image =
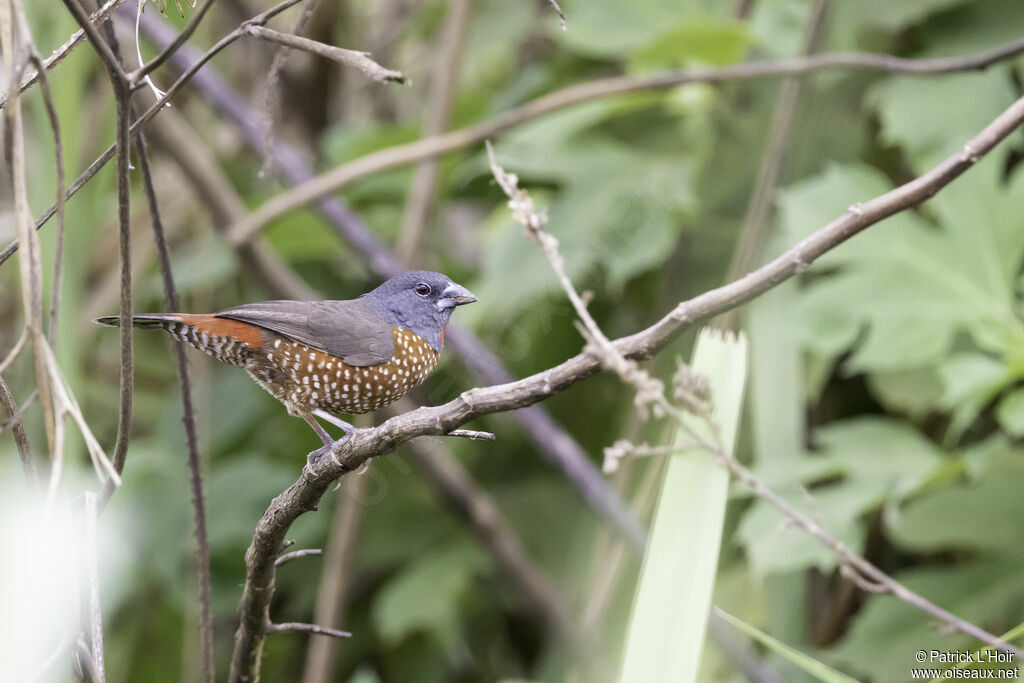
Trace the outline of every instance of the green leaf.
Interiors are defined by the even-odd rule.
[[[1012,84],[1005,71],[995,68],[982,73],[952,74],[929,78],[911,79],[890,77],[873,86],[867,94],[867,102],[876,109],[882,126],[882,138],[887,144],[902,147],[916,172],[923,172],[957,150],[964,143],[990,122],[996,113],[1006,108],[1015,98]],[[922,116],[923,111],[929,112],[929,116]]]
[[[859,673],[861,678],[882,681],[906,681],[915,652],[934,650],[954,651],[977,648],[977,642],[959,634],[936,630],[934,620],[928,615],[896,598],[888,596],[873,596],[856,617],[838,645],[831,651],[829,660]],[[1024,593],[1024,575],[1020,571],[1019,560],[1008,561],[986,557],[981,557],[973,561],[951,567],[903,572],[894,577],[916,592],[971,623],[997,624],[1019,622],[1019,602]]]
[[[904,506],[899,512],[889,516],[888,525],[892,539],[903,547],[916,552],[933,552],[954,549],[987,551],[991,554],[1010,554],[1020,557],[1024,552],[1024,527],[1016,523],[1024,514],[1024,498],[1019,493],[1024,485],[1024,464],[1018,456],[989,459],[987,469],[971,482],[958,481],[940,490],[927,492]]]
[[[1024,388],[1019,388],[1004,396],[1000,401],[996,410],[996,417],[1001,427],[1010,435],[1016,437],[1024,436]]]
[[[872,394],[891,412],[905,414],[916,420],[922,419],[934,408],[935,396],[940,395],[942,390],[942,382],[935,367],[929,367],[889,372],[874,372],[868,376],[867,381]]]
[[[715,454],[703,448],[669,456],[652,525],[650,540],[644,558],[623,659],[621,681],[693,681],[696,677],[716,575],[728,489],[728,472],[716,463]],[[746,373],[747,340],[706,328],[699,334],[692,365],[694,371],[708,378],[713,392],[715,435],[731,456],[739,424]],[[687,425],[702,439],[714,439],[709,421],[687,414]],[[694,439],[679,427],[673,440],[677,447]]]
[[[940,399],[940,405],[952,411],[952,417],[948,430],[948,439],[955,442],[980,413],[1014,378],[1007,373],[1006,368],[996,359],[984,354],[967,352],[953,355],[939,367],[944,389]]]
[[[821,259],[821,265],[837,268],[832,274],[812,281],[800,305],[800,325],[806,344],[819,353],[837,355],[846,352],[842,345],[858,329],[865,329],[844,367],[855,372],[885,372],[904,371],[937,363],[950,349],[957,333],[968,331],[975,342],[1000,353],[1019,346],[1022,325],[1014,312],[1016,271],[1024,250],[1024,228],[1015,200],[1024,189],[1024,174],[1017,174],[1008,188],[999,185],[997,163],[988,161],[946,189],[928,204],[940,225],[935,229],[907,212],[868,230]],[[844,211],[846,206],[882,193],[891,185],[874,170],[858,167],[832,167],[817,178],[798,184],[784,193],[781,202],[781,223],[790,238],[801,236]]]
[[[676,0],[646,0],[642,2],[624,3],[613,0],[569,0],[561,4],[571,21],[571,29],[560,34],[561,41],[570,49],[591,57],[611,59],[617,59],[649,43],[663,33],[667,27],[677,27],[682,17],[692,16],[692,2],[681,3]]]
[[[388,583],[381,591],[372,608],[374,622],[383,639],[396,643],[417,631],[425,631],[433,635],[450,652],[455,651],[460,627],[460,602],[472,580],[485,561],[479,550],[468,546],[455,546],[434,552],[419,559]]]
[[[715,607],[716,614],[723,619],[755,640],[820,681],[827,683],[856,683],[856,680],[836,670],[800,651],[774,638],[753,626]]]
[[[864,536],[863,515],[889,500],[898,500],[915,491],[943,466],[943,459],[939,450],[910,427],[895,420],[866,417],[837,422],[818,431],[816,438],[821,448],[821,455],[800,461],[792,470],[788,482],[778,480],[766,482],[798,509],[816,519],[835,537],[854,548],[860,547]],[[745,514],[737,531],[737,538],[743,543],[755,574],[764,575],[814,567],[829,571],[836,565],[834,554],[814,538],[798,529],[786,525],[779,510],[759,498]],[[824,479],[840,480],[806,490],[801,487]]]
[[[728,21],[719,23],[702,20],[695,20],[660,36],[650,44],[634,54],[631,64],[632,70],[651,70],[680,68],[694,62],[713,65],[725,65],[740,61],[745,55],[751,43],[751,35],[747,24],[739,21]]]

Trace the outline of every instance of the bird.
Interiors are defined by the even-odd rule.
[[[240,305],[211,314],[169,313],[146,313],[132,315],[133,327],[165,330],[173,336],[219,360],[243,368],[261,387],[284,404],[289,414],[304,419],[325,445],[309,454],[310,461],[336,443],[315,417],[327,420],[345,431],[339,442],[347,439],[355,427],[335,416],[372,412],[398,399],[425,380],[436,367],[445,342],[445,329],[455,307],[479,301],[476,296],[441,273],[416,269],[398,274],[357,299],[314,301],[273,300]],[[97,317],[96,324],[118,327],[119,316]]]

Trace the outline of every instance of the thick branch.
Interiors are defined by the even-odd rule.
[[[601,360],[588,353],[582,353],[547,370],[508,384],[471,389],[445,405],[421,408],[392,418],[375,428],[358,430],[328,456],[307,464],[298,480],[272,501],[257,526],[251,546],[246,553],[247,578],[239,608],[240,621],[232,661],[231,681],[258,681],[259,662],[274,585],[275,560],[283,544],[285,534],[297,517],[314,508],[331,483],[371,458],[391,452],[401,443],[420,436],[445,434],[477,416],[524,407],[561,392],[601,370]],[[612,342],[616,352],[628,358],[642,359],[654,356],[691,324],[742,304],[811,266],[814,260],[867,227],[929,198],[987,154],[992,148],[1024,122],[1024,98],[1020,98],[960,150],[923,176],[865,203],[852,206],[845,214],[785,252],[782,256],[741,279],[677,305],[669,314],[647,329]]]

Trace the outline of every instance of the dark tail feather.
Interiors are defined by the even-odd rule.
[[[152,314],[140,314],[134,315],[132,319],[134,328],[166,328],[169,324],[181,322],[180,316],[173,314],[165,314],[156,313]],[[119,316],[105,316],[95,319],[94,322],[98,324],[114,327],[119,327]]]

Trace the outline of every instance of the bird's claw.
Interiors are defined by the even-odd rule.
[[[351,433],[345,433],[338,439],[329,443],[325,443],[325,445],[308,453],[307,456],[307,462],[311,463],[344,443],[351,437]]]

